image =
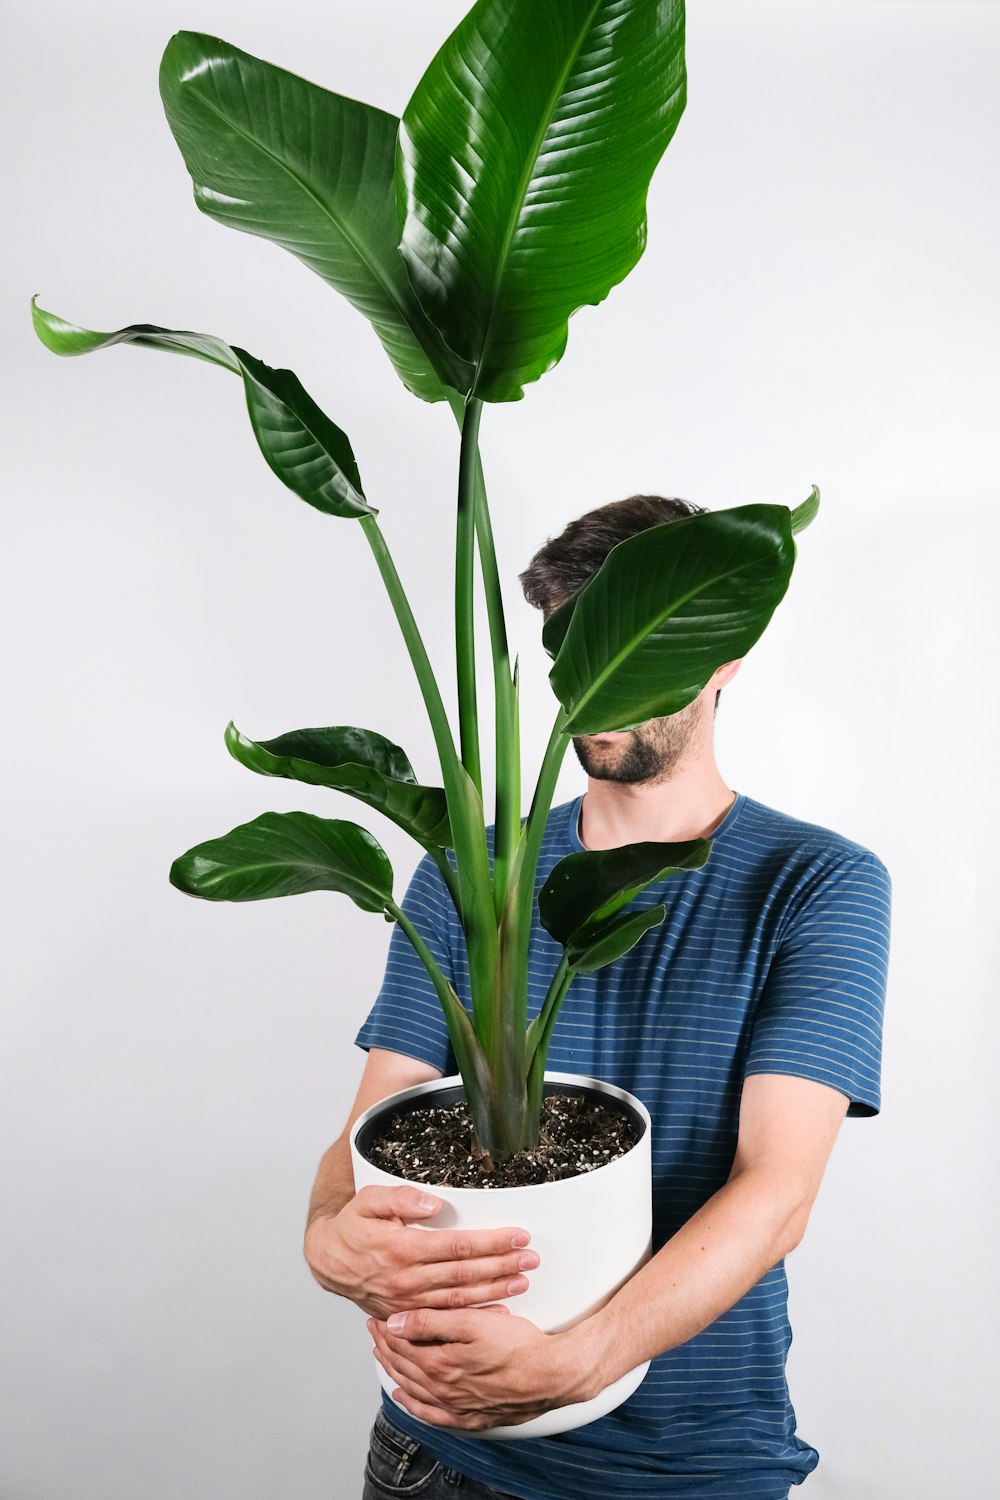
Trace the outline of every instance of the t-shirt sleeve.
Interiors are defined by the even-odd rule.
[[[824,1083],[849,1097],[849,1115],[870,1116],[879,1113],[882,1029],[888,957],[891,882],[882,862],[865,850],[826,863],[813,872],[793,906],[770,967],[755,1018],[744,1076],[773,1073],[797,1076]]]
[[[372,1008],[355,1040],[361,1049],[384,1048],[424,1061],[447,1075],[457,1071],[439,1001],[428,973],[399,924],[393,927],[382,985]],[[446,978],[458,989],[449,931],[449,913],[455,913],[451,897],[431,855],[426,855],[417,867],[401,906],[420,933]]]

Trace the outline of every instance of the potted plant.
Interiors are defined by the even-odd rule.
[[[464,1005],[393,892],[393,870],[374,836],[355,823],[301,812],[267,813],[178,857],[169,876],[179,889],[204,899],[245,901],[326,889],[400,924],[425,966],[441,1003],[460,1078],[406,1091],[360,1119],[354,1141],[358,1182],[391,1180],[368,1157],[381,1120],[433,1097],[461,1097],[471,1120],[470,1154],[486,1177],[537,1147],[550,1037],[572,978],[617,960],[665,916],[664,907],[631,905],[650,883],[705,863],[709,843],[644,844],[572,855],[554,869],[537,896],[537,916],[562,950],[541,1008],[529,1017],[526,978],[540,844],[563,756],[572,735],[622,729],[685,708],[721,664],[743,656],[760,635],[789,584],[796,532],[814,516],[818,493],[797,508],[753,504],[661,525],[617,545],[593,579],[545,623],[557,713],[523,820],[517,665],[511,661],[478,442],[484,404],[513,400],[563,355],[570,312],[601,299],[633,268],[645,245],[645,191],[684,108],[683,3],[479,0],[429,65],[401,119],[322,89],[213,37],[182,31],[167,44],[159,78],[165,110],[204,213],[287,248],[367,315],[402,380],[422,400],[450,402],[459,427],[454,600],[458,702],[457,734],[347,436],[315,403],[294,375],[213,336],[140,324],[105,335],[71,324],[31,303],[38,337],[57,354],[80,354],[122,342],[211,360],[241,378],[254,435],[268,465],[297,496],[326,515],[356,521],[370,544],[422,694],[440,766],[440,785],[420,784],[405,753],[375,731],[346,726],[301,729],[259,741],[228,725],[227,749],[249,770],[347,793],[402,827],[434,861],[462,922],[471,986]],[[642,1103],[607,1084],[552,1078],[556,1091],[619,1102],[632,1125],[625,1153],[608,1165],[547,1185],[441,1188],[448,1206],[435,1224],[531,1222],[536,1246],[562,1231],[568,1249],[545,1256],[551,1275],[536,1277],[524,1311],[543,1327],[565,1326],[611,1294],[649,1252],[649,1125]],[[487,828],[474,622],[476,551],[489,622],[496,760],[492,829]],[[555,1432],[611,1409],[641,1378],[641,1369],[585,1409],[565,1408],[509,1433]],[[572,1213],[592,1214],[595,1195],[612,1230],[577,1277],[567,1271],[579,1233]]]

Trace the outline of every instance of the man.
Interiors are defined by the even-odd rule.
[[[714,760],[713,731],[718,694],[739,669],[735,661],[720,667],[699,697],[681,713],[620,733],[582,736],[573,742],[589,781],[583,798],[553,809],[547,824],[538,881],[567,853],[640,841],[714,838],[710,862],[648,889],[643,904],[666,903],[667,920],[618,963],[573,981],[553,1040],[549,1067],[603,1077],[640,1095],[653,1117],[654,1257],[602,1310],[569,1332],[546,1336],[516,1314],[516,1299],[538,1261],[524,1229],[427,1236],[407,1225],[432,1220],[439,1201],[419,1188],[353,1190],[346,1130],[321,1163],[310,1209],[305,1252],[317,1281],[367,1310],[377,1358],[397,1388],[373,1429],[364,1500],[396,1494],[469,1500],[511,1495],[529,1500],[782,1500],[815,1466],[819,1455],[797,1436],[783,1371],[790,1335],[783,1259],[799,1242],[843,1116],[877,1114],[888,925],[889,877],[873,854],[844,838],[773,811],[728,788]],[[394,932],[383,988],[358,1040],[370,1053],[351,1119],[389,1092],[454,1070],[434,993],[403,935]],[[636,495],[587,514],[542,548],[521,578],[528,601],[548,613],[585,583],[618,540],[696,512],[684,502]],[[634,1397],[602,1420],[554,1438],[492,1443],[464,1432],[517,1421],[592,1394],[649,1357],[654,1364]],[[426,858],[411,882],[407,908],[461,995],[464,973],[457,919],[433,862]],[[546,981],[558,955],[540,925],[532,940],[532,974]]]

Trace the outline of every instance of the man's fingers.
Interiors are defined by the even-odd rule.
[[[505,1274],[517,1275],[521,1270],[534,1269],[539,1261],[534,1251],[527,1251],[531,1236],[521,1228],[512,1226],[493,1230],[460,1231],[443,1229],[429,1235],[418,1231],[407,1237],[407,1258],[411,1264],[446,1266],[447,1274],[436,1278],[434,1285],[457,1285],[499,1280]],[[409,1186],[387,1187],[366,1186],[355,1195],[354,1206],[365,1217],[408,1223],[432,1221],[443,1205],[443,1200],[428,1191]],[[472,1264],[484,1260],[494,1262],[486,1266]],[[503,1266],[496,1264],[502,1256]],[[527,1259],[520,1263],[526,1252]]]
[[[495,1230],[460,1231],[439,1230],[430,1235],[414,1230],[412,1248],[413,1260],[426,1264],[461,1263],[502,1256],[509,1257],[512,1252],[536,1254],[527,1250],[530,1238],[526,1231],[514,1227]]]
[[[397,1299],[409,1305],[418,1305],[441,1310],[455,1311],[473,1307],[479,1307],[486,1303],[496,1304],[497,1300],[521,1295],[528,1290],[528,1279],[522,1276],[483,1285],[459,1288],[445,1288],[423,1292],[408,1298],[404,1295]]]
[[[354,1200],[357,1209],[366,1216],[383,1219],[410,1221],[428,1219],[440,1211],[442,1200],[434,1195],[415,1187],[403,1186],[390,1188],[386,1187],[366,1186],[359,1190]]]
[[[458,1307],[509,1295],[525,1290],[528,1283],[523,1273],[534,1270],[539,1265],[539,1257],[533,1250],[518,1250],[504,1256],[462,1261],[449,1261],[418,1265],[401,1272],[395,1279],[395,1290],[401,1299],[412,1297],[411,1306]]]
[[[481,1430],[490,1425],[488,1419],[480,1415],[458,1415],[436,1405],[414,1398],[401,1389],[392,1391],[393,1401],[407,1412],[432,1426],[459,1428],[469,1430]],[[515,1421],[527,1419],[514,1417]]]
[[[435,1343],[472,1343],[482,1334],[482,1317],[500,1309],[492,1308],[474,1308],[463,1311],[442,1311],[426,1308],[394,1313],[386,1321],[387,1334],[414,1344]]]
[[[437,1310],[453,1312],[480,1306],[485,1303],[494,1303],[499,1299],[517,1297],[528,1290],[527,1278],[521,1277],[488,1284],[479,1287],[457,1288],[446,1288],[423,1292],[410,1297],[400,1296],[396,1299],[407,1306],[417,1304]]]
[[[411,1356],[414,1351],[387,1334],[384,1326],[375,1319],[370,1319],[367,1326],[374,1342],[374,1357],[390,1378],[409,1395],[425,1401],[436,1404],[443,1398],[443,1391],[435,1388],[436,1381],[432,1372],[423,1368]],[[390,1341],[397,1346],[390,1348]]]
[[[424,1383],[418,1367],[411,1365],[407,1368],[406,1363],[383,1348],[377,1346],[374,1350],[374,1357],[395,1385],[415,1397],[427,1402],[435,1403],[437,1399]]]

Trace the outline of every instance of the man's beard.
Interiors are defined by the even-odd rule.
[[[628,738],[597,744],[595,735],[573,737],[574,750],[583,769],[591,779],[612,781],[625,784],[656,783],[670,779],[682,760],[702,717],[702,703],[697,699],[675,715],[650,720],[626,733]]]

